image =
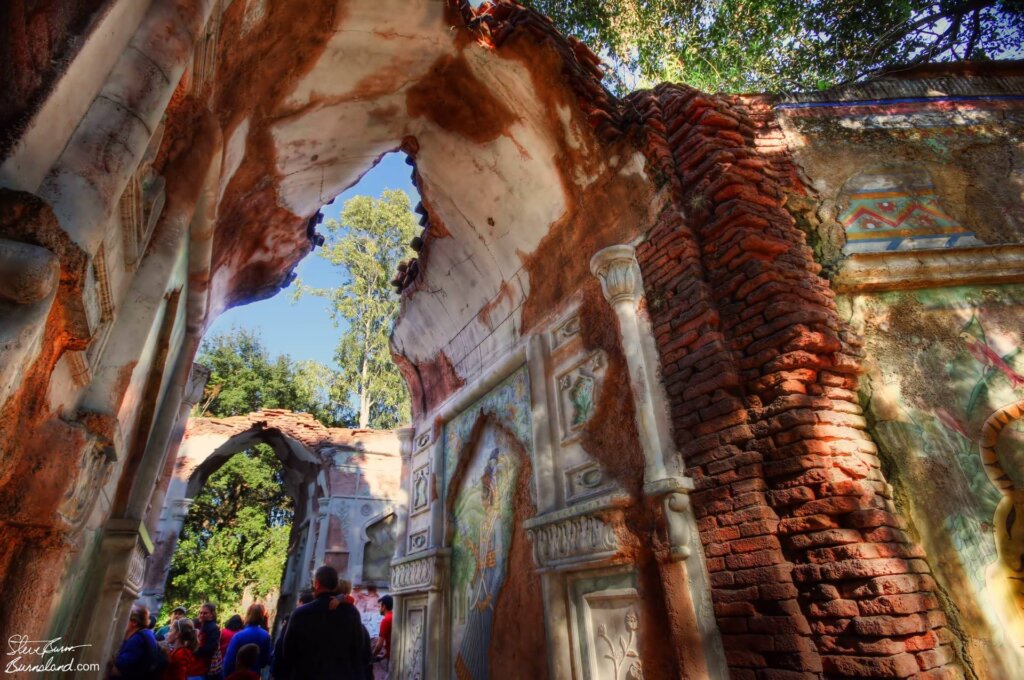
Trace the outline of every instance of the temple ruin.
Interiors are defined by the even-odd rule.
[[[81,659],[105,663],[135,600],[158,597],[180,507],[191,491],[173,471],[229,452],[243,438],[265,438],[289,461],[307,520],[323,525],[289,565],[299,575],[324,558],[355,570],[360,539],[318,519],[370,502],[343,490],[352,455],[398,471],[398,487],[383,491],[361,522],[395,515],[388,587],[396,598],[394,673],[399,678],[631,679],[1016,678],[1024,676],[1024,472],[1024,357],[1020,351],[1024,292],[1024,67],[1020,62],[931,66],[809,94],[723,96],[672,83],[618,97],[604,86],[601,59],[539,15],[508,0],[473,7],[464,0],[88,0],[38,5],[12,0],[2,55],[12,77],[0,114],[0,634],[91,645]],[[406,152],[422,201],[418,258],[395,278],[403,302],[391,346],[413,395],[413,424],[387,439],[300,434],[282,413],[215,425],[180,442],[205,376],[192,363],[204,331],[224,309],[276,294],[318,242],[317,212],[387,153]]]

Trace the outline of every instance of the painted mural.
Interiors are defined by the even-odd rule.
[[[847,243],[843,251],[849,253],[926,248],[949,248],[957,246],[980,245],[973,232],[959,224],[942,206],[930,176],[924,168],[901,167],[860,173],[849,180],[843,190],[843,202],[846,208],[838,218],[846,231]]]
[[[507,434],[492,424],[486,428],[470,453],[472,457],[459,487],[453,508],[452,571],[452,606],[453,676],[459,680],[490,680],[489,650],[497,597],[505,578],[514,521],[513,498],[520,469],[520,461]]]
[[[531,419],[531,407],[527,366],[525,364],[472,405],[446,424],[444,428],[444,478],[446,490],[455,470],[460,454],[468,442],[474,425],[481,413],[487,413],[511,431],[528,450],[532,448]]]
[[[917,517],[933,535],[935,553],[950,557],[938,566],[952,586],[972,589],[995,637],[1008,646],[1024,650],[1024,592],[1018,593],[1024,574],[1024,473],[1024,430],[1019,419],[1010,418],[1012,406],[1024,399],[1024,323],[1024,286],[994,286],[925,290],[856,298],[853,310],[876,361],[864,383],[873,429],[882,448],[899,468],[912,502],[924,511]],[[984,446],[982,439],[988,423],[999,412],[997,446]],[[937,542],[948,535],[953,553]]]

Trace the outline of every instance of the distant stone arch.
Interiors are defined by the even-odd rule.
[[[208,479],[231,457],[260,442],[272,447],[284,469],[284,486],[295,502],[288,561],[283,576],[279,611],[290,609],[299,590],[309,584],[309,574],[316,564],[331,557],[332,548],[348,545],[340,529],[355,522],[348,520],[351,509],[343,500],[349,491],[364,492],[364,504],[391,507],[400,472],[399,443],[393,432],[325,427],[311,415],[283,410],[265,410],[241,416],[220,419],[206,418],[190,419],[173,474],[168,480],[154,538],[154,554],[148,559],[142,597],[152,609],[160,606],[179,534],[193,501]],[[362,569],[345,557],[341,574],[358,585],[363,581]],[[372,485],[360,483],[369,470],[384,483]],[[375,499],[374,494],[383,491],[392,495]],[[383,583],[375,579],[374,586],[386,585],[386,574]]]

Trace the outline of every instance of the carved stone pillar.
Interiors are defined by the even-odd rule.
[[[629,373],[641,446],[645,456],[645,483],[652,483],[669,477],[669,466],[675,467],[675,453],[667,423],[667,412],[663,398],[656,403],[655,387],[659,384],[656,371],[657,357],[649,324],[640,307],[644,292],[639,269],[632,246],[619,245],[606,248],[596,253],[590,261],[591,272],[600,280],[604,294],[618,317],[623,350]]]
[[[162,605],[165,593],[166,584],[177,543],[185,520],[194,501],[192,498],[182,498],[170,502],[166,518],[162,517],[151,557],[147,562],[144,580],[144,589],[141,595],[142,602],[154,612]]]
[[[408,529],[408,517],[411,510],[411,500],[412,495],[410,487],[411,470],[413,447],[414,428],[410,427],[396,429],[396,434],[400,442],[400,451],[402,462],[400,481],[400,489],[406,493],[405,502],[400,505],[400,509],[397,514],[396,543],[394,559],[398,560],[406,556],[408,539],[407,533]]]
[[[317,528],[316,543],[313,554],[315,555],[314,565],[314,569],[323,564],[326,554],[330,515],[331,497],[317,499]]]
[[[389,591],[395,598],[394,619],[394,630],[391,677],[439,680],[447,678],[450,669],[446,598],[450,568],[450,549],[433,549],[392,561]]]
[[[124,631],[132,604],[139,596],[142,589],[146,560],[153,552],[153,546],[144,524],[135,520],[113,519],[107,522],[99,552],[102,556],[103,566],[98,573],[102,575],[102,587],[88,615],[81,621],[87,632],[79,638],[91,646],[91,650],[97,659],[108,660],[115,650],[115,642]]]
[[[677,659],[685,677],[723,677],[727,671],[716,624],[711,614],[709,585],[705,567],[701,561],[688,567],[687,560],[694,551],[695,522],[688,496],[694,485],[690,478],[683,476],[683,464],[675,449],[671,435],[667,396],[659,376],[659,359],[653,333],[647,315],[640,269],[632,245],[615,245],[597,252],[590,261],[591,271],[600,280],[603,292],[618,318],[623,353],[627,363],[641,448],[645,457],[644,492],[648,500],[661,511],[668,550],[659,555],[661,575],[665,586],[669,617],[682,623],[674,629],[672,644],[678,655]]]

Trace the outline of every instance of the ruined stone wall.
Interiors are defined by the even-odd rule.
[[[1024,184],[1020,175],[1022,110],[1021,82],[1017,67],[992,65],[922,71],[819,95],[794,96],[775,102],[778,120],[806,182],[808,196],[792,201],[793,212],[838,291],[841,313],[864,339],[864,375],[857,390],[896,501],[931,560],[940,600],[950,618],[951,642],[978,677],[1013,677],[1020,673],[1021,608],[1012,584],[1019,564],[1006,556],[1017,552],[1012,511],[1019,472],[1020,438],[1012,416],[1022,396],[1019,378],[1021,235]]]
[[[364,595],[360,600],[367,624],[376,622],[375,598],[369,607],[368,591],[383,593],[388,589],[388,562],[395,548],[395,508],[406,501],[399,495],[400,441],[394,432],[325,427],[309,414],[270,409],[242,416],[218,419],[196,418],[189,420],[169,476],[158,492],[161,502],[152,515],[153,553],[147,561],[141,594],[142,601],[154,611],[161,606],[177,540],[192,503],[210,475],[234,455],[259,442],[271,446],[281,463],[285,488],[296,503],[278,603],[269,603],[277,613],[287,613],[296,603],[300,591],[311,587],[313,571],[321,564],[331,564]]]
[[[0,6],[0,26],[3,33],[0,39],[0,78],[5,84],[5,95],[0,104],[0,153],[4,154],[24,129],[28,119],[40,105],[60,75],[76,55],[91,27],[98,22],[97,14],[109,3],[104,0],[77,0],[73,2],[52,2],[34,3],[21,0],[13,0]]]
[[[1015,365],[1020,155],[1013,69],[980,84],[971,73],[917,74],[920,92],[910,97],[891,82],[790,98],[714,96],[671,84],[618,99],[601,85],[601,60],[538,14],[506,1],[481,6],[437,0],[299,1],[121,0],[104,13],[118,40],[90,41],[69,66],[0,167],[3,266],[19,275],[4,289],[0,488],[1,582],[12,603],[0,613],[0,640],[14,623],[91,643],[104,657],[137,593],[151,543],[146,525],[170,499],[177,445],[195,388],[191,362],[204,329],[224,308],[274,294],[316,242],[316,211],[392,149],[407,152],[424,201],[417,259],[395,278],[403,299],[392,347],[414,394],[414,442],[405,453],[398,496],[406,495],[390,580],[398,596],[397,667],[449,678],[461,655],[471,674],[512,673],[529,653],[532,674],[554,677],[960,677],[998,677],[1004,669],[985,604],[955,603],[958,594],[985,602],[979,571],[1016,549],[1013,467],[1000,447],[1014,434]],[[920,435],[932,463],[913,465],[920,414],[933,414],[965,440]],[[499,607],[504,618],[496,625],[450,607],[456,580],[461,604]],[[987,488],[969,451],[978,423],[984,424]],[[523,613],[529,649],[509,638],[508,612]],[[922,482],[950,470],[957,503]],[[915,377],[946,362],[946,390]],[[325,521],[323,545],[341,546],[344,528]],[[885,228],[876,219],[894,206],[911,211]],[[975,538],[989,514],[997,532],[991,544]],[[294,574],[319,557],[308,540]],[[901,395],[885,401],[898,374]]]

